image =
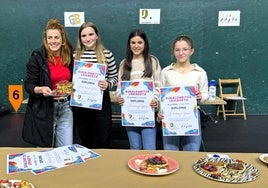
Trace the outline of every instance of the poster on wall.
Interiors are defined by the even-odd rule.
[[[240,11],[219,11],[218,16],[218,26],[240,26]]]
[[[64,12],[64,23],[65,27],[80,27],[85,21],[85,16],[84,12]]]
[[[139,24],[160,24],[160,9],[140,9],[139,18]]]

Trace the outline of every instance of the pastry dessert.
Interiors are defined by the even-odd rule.
[[[200,166],[203,171],[210,175],[210,177],[214,178],[215,179],[221,178],[232,179],[238,178],[242,175],[246,168],[245,164],[244,162],[240,160],[222,159],[215,159],[211,158],[213,159],[201,159],[196,163],[200,163]]]
[[[22,180],[19,188],[32,188],[31,184],[27,181],[26,180]]]
[[[145,156],[145,158],[140,164],[140,169],[141,171],[152,172],[160,173],[167,172],[168,166],[168,162],[162,155],[158,154],[157,155]]]
[[[73,89],[73,83],[68,81],[60,81],[62,82],[58,82],[56,85],[56,91],[55,91],[57,95],[67,95],[65,94],[70,95],[72,93]]]
[[[222,161],[212,161],[208,160],[207,162],[200,165],[200,167],[204,170],[208,172],[213,173],[217,172],[219,168],[223,167],[225,163]]]
[[[231,163],[229,163],[225,165],[225,169],[222,172],[222,176],[226,178],[237,178],[241,177],[242,173],[245,171],[246,167],[244,162],[239,160],[236,161]]]

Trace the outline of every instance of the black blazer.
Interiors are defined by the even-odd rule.
[[[48,66],[47,56],[44,47],[42,47],[33,51],[31,56],[27,65],[27,69],[26,76],[24,83],[24,87],[27,93],[29,93],[29,98],[28,103],[26,109],[23,127],[22,136],[23,140],[34,145],[42,147],[52,147],[53,141],[53,101],[52,97],[45,97],[41,94],[35,94],[33,89],[37,86],[47,86],[52,88],[52,83],[50,77],[50,72]],[[71,62],[69,67],[72,76],[73,66],[73,57],[70,53],[71,58]]]

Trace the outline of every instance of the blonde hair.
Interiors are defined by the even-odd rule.
[[[85,50],[85,46],[82,44],[81,39],[81,34],[82,30],[88,27],[89,27],[93,28],[95,32],[98,37],[97,41],[96,42],[96,46],[95,50],[98,63],[105,64],[107,61],[104,52],[105,48],[102,43],[101,40],[101,38],[98,30],[96,26],[91,22],[86,22],[82,24],[79,29],[77,44],[76,48],[75,59],[79,61],[81,56]]]
[[[43,44],[47,53],[47,57],[49,61],[53,62],[55,65],[55,60],[52,52],[48,46],[47,39],[47,30],[54,29],[59,30],[60,34],[61,32],[62,42],[62,46],[60,52],[60,58],[63,63],[64,66],[68,66],[71,62],[71,48],[72,50],[71,44],[67,36],[63,26],[62,26],[58,20],[53,18],[49,20],[45,28],[44,33]]]

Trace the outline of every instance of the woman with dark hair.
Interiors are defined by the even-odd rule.
[[[79,107],[73,107],[74,117],[74,125],[77,129],[83,146],[90,148],[108,148],[112,123],[112,118],[111,101],[109,91],[111,89],[116,85],[118,80],[117,75],[117,69],[115,59],[112,52],[104,47],[102,43],[100,34],[96,26],[91,22],[86,22],[80,26],[75,54],[74,55],[76,60],[80,60],[85,62],[98,63],[106,65],[107,67],[106,75],[104,80],[99,80],[98,84],[101,90],[103,90],[102,110],[91,109]]]
[[[29,94],[29,99],[26,110],[22,136],[25,141],[40,147],[56,147],[73,144],[73,116],[71,108],[69,104],[69,96],[53,96],[53,90],[56,90],[56,86],[59,82],[63,82],[67,83],[71,81],[73,65],[72,48],[65,31],[63,27],[57,19],[50,19],[47,24],[44,33],[43,44],[40,48],[33,51],[28,63],[25,81],[24,83],[25,89]]]
[[[146,35],[144,31],[139,29],[136,29],[130,33],[127,43],[126,53],[126,57],[121,61],[119,69],[119,81],[130,81],[139,80],[154,81],[154,100],[149,104],[153,108],[158,109],[159,94],[160,88],[160,76],[161,68],[158,59],[154,56],[150,54],[149,49],[149,43]],[[126,129],[131,149],[141,149],[152,150],[156,149],[156,139],[157,127],[135,127],[127,126]],[[118,84],[117,91],[118,101],[121,106],[124,102],[124,98],[120,96],[120,87]]]

